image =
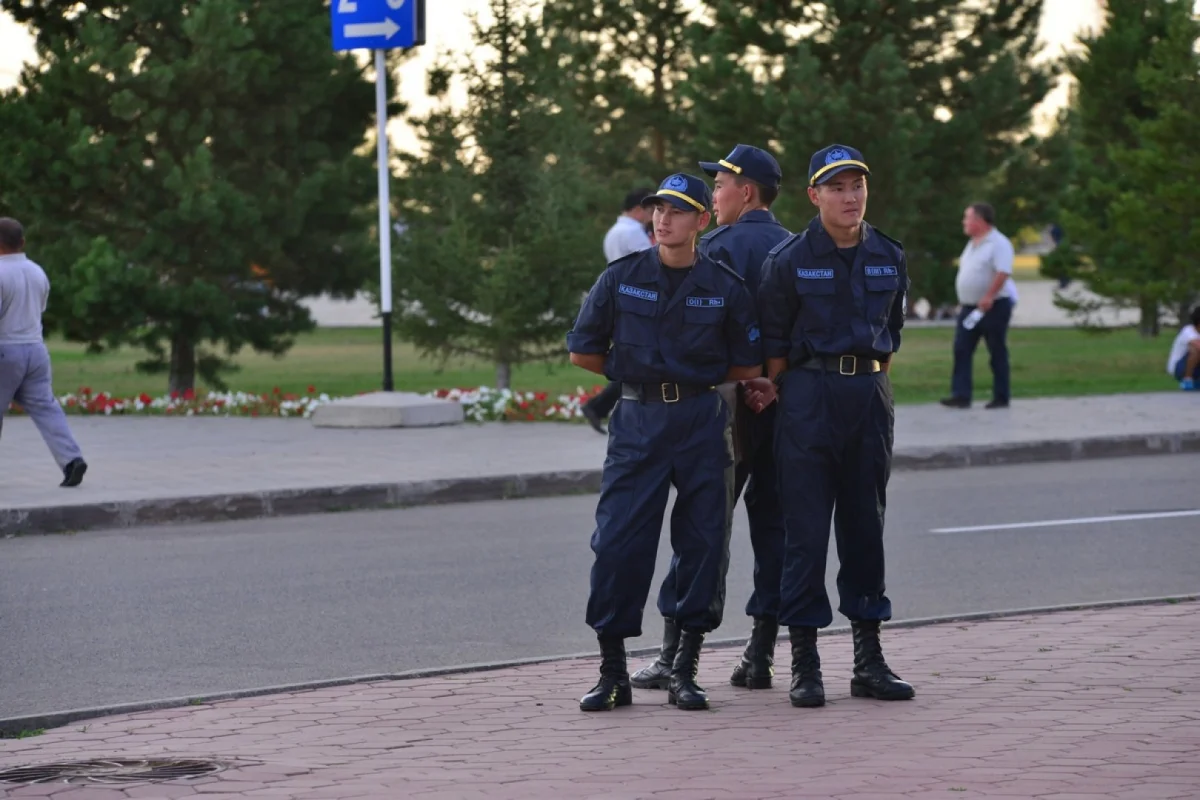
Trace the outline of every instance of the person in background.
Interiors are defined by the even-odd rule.
[[[633,253],[648,249],[654,245],[651,236],[652,227],[651,212],[641,204],[655,192],[650,188],[637,188],[625,196],[622,213],[604,237],[603,246],[606,262],[610,264]],[[611,382],[601,392],[588,400],[582,408],[582,413],[593,429],[602,434],[607,434],[603,424],[620,398],[621,388],[619,382]]]
[[[1188,391],[1200,390],[1200,306],[1196,306],[1190,312],[1190,323],[1182,328],[1173,342],[1167,362],[1167,371],[1175,380],[1179,381],[1181,389]]]
[[[964,211],[963,230],[969,240],[960,258],[956,286],[960,307],[956,327],[951,395],[941,400],[942,405],[951,408],[970,408],[973,388],[972,371],[974,353],[981,338],[986,342],[993,374],[993,396],[986,409],[1008,408],[1010,401],[1010,371],[1007,334],[1013,311],[1013,300],[1010,291],[1015,252],[1010,240],[995,228],[995,210],[987,203],[974,203]]]
[[[64,412],[53,392],[50,357],[43,339],[42,315],[47,306],[50,284],[43,269],[25,255],[24,229],[16,219],[0,218],[0,423],[14,399],[29,414],[64,475],[61,487],[74,487],[80,485],[87,468],[79,446],[72,435]]]

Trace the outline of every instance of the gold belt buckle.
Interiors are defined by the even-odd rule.
[[[662,399],[664,403],[677,403],[680,399],[680,394],[678,384],[674,383],[662,383],[660,388]],[[674,397],[672,400],[668,395],[668,387],[674,387]]]
[[[857,357],[852,355],[843,355],[839,357],[839,373],[842,375],[851,376],[856,374],[857,368]],[[848,360],[850,365],[848,369],[845,366]]]

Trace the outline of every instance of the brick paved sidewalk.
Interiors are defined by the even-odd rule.
[[[667,706],[662,692],[635,691],[634,707],[584,715],[575,704],[594,679],[594,661],[566,661],[449,677],[343,687],[75,723],[34,738],[0,741],[0,767],[104,757],[182,757],[227,759],[241,764],[199,781],[109,788],[55,785],[0,787],[5,798],[47,796],[65,800],[152,798],[471,798],[739,798],[1054,798],[1197,798],[1200,781],[1200,695],[1195,676],[1200,657],[1200,604],[1189,602],[1036,615],[884,631],[891,666],[918,687],[915,701],[890,704],[849,698],[850,640],[843,634],[821,638],[829,703],[824,709],[792,709],[783,684],[767,691],[736,690],[725,683],[735,650],[706,651],[700,674],[714,704],[711,712],[683,712]]]

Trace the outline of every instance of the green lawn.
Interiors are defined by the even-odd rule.
[[[1125,330],[1108,334],[1090,334],[1070,329],[1014,329],[1010,333],[1014,397],[1025,397],[1163,390],[1173,388],[1163,369],[1169,339],[1143,340],[1133,331]],[[227,378],[233,388],[261,394],[277,387],[284,392],[305,393],[309,385],[334,396],[378,389],[381,383],[382,357],[379,331],[367,329],[326,329],[301,337],[289,354],[279,359],[247,353],[237,358],[242,371]],[[128,397],[144,391],[157,396],[165,390],[166,376],[142,376],[133,369],[140,353],[129,349],[96,356],[86,354],[81,346],[51,340],[56,392],[60,394],[84,387]],[[892,374],[898,403],[930,402],[947,394],[951,362],[952,328],[914,328],[904,331],[904,345]],[[419,357],[409,346],[397,342],[393,355],[397,390],[425,391],[446,387],[472,387],[494,384],[494,373],[490,365],[462,360],[439,368],[435,362]],[[593,386],[603,380],[565,364],[529,365],[514,369],[514,388],[558,392]],[[981,345],[976,358],[976,395],[982,399],[988,397],[990,379],[985,348]]]

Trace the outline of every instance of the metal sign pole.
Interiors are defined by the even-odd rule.
[[[387,110],[386,67],[385,50],[375,48],[377,136],[380,260],[380,299],[383,330],[383,391],[390,392],[394,390],[392,361],[392,270],[391,247],[389,145],[387,131]]]

